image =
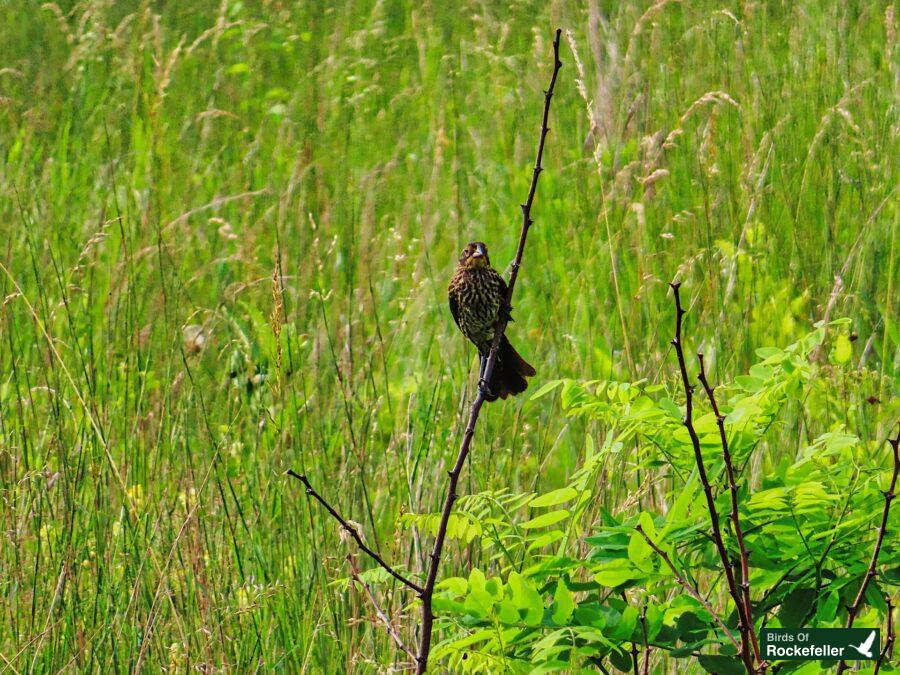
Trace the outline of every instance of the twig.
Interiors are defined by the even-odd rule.
[[[643,654],[643,658],[642,675],[648,675],[649,671],[649,664],[650,648],[648,642],[647,625],[646,620],[647,606],[645,603],[640,616],[640,620],[642,631],[642,640],[644,649]]]
[[[887,616],[887,636],[882,650],[877,660],[873,671],[873,675],[877,675],[886,656],[891,653],[893,645],[895,639],[893,625],[893,606],[890,599],[887,599],[887,605],[888,609]]]
[[[422,616],[421,631],[417,661],[419,674],[426,672],[431,645],[434,618],[432,599],[448,525],[454,503],[457,498],[457,486],[460,474],[467,457],[480,411],[486,399],[486,383],[490,381],[497,359],[500,342],[509,320],[508,311],[499,314],[494,337],[477,395],[474,400],[455,464],[449,475],[449,484],[432,552],[429,556],[429,566],[424,590],[420,595],[422,602]],[[520,237],[507,288],[506,307],[510,307],[514,289],[525,246],[528,231],[533,222],[531,218],[531,210],[539,177],[542,170],[541,162],[546,136],[549,131],[547,124],[552,96],[558,72],[562,64],[559,59],[561,29],[557,29],[553,44],[554,58],[554,68],[550,83],[544,94],[544,105],[540,136],[530,188],[526,201],[521,206],[523,219]]]
[[[671,343],[675,349],[686,399],[686,411],[683,423],[690,437],[694,453],[695,461],[702,484],[711,521],[714,542],[724,569],[729,592],[737,610],[738,626],[741,637],[739,652],[748,673],[756,672],[749,649],[748,628],[745,618],[746,613],[742,607],[742,599],[737,587],[732,567],[722,537],[718,514],[715,505],[711,487],[702,455],[700,441],[693,424],[693,397],[694,387],[690,383],[685,360],[681,337],[683,316],[686,312],[682,307],[679,293],[680,283],[670,283],[674,296],[676,308],[676,318],[675,335]]]
[[[847,628],[851,628],[858,614],[864,596],[869,583],[876,575],[876,570],[878,559],[884,538],[886,533],[891,504],[895,496],[895,490],[900,470],[900,425],[898,425],[897,437],[887,439],[892,449],[893,461],[893,471],[891,481],[888,489],[884,494],[885,501],[883,509],[881,522],[869,566],[852,605],[848,610]],[[836,671],[840,675],[847,667],[846,662],[841,660]]]
[[[355,541],[358,547],[396,579],[420,595],[424,589],[414,582],[406,578],[385,562],[380,555],[371,549],[364,543],[357,530],[351,525],[318,493],[313,488],[304,474],[298,474],[292,470],[288,470],[287,474],[299,480],[304,484],[307,494],[315,499],[338,521],[341,526]]]
[[[740,646],[724,622],[719,616],[707,600],[700,594],[698,590],[688,583],[679,573],[668,555],[657,545],[652,540],[643,529],[639,523],[635,529],[640,533],[651,547],[660,557],[671,571],[676,582],[701,604],[719,625],[729,640],[738,651],[742,651]]]
[[[745,613],[743,619],[747,627],[754,655],[756,661],[762,662],[757,638],[754,627],[751,610],[751,596],[750,592],[748,555],[739,516],[738,488],[735,481],[735,475],[725,428],[725,416],[720,413],[715,396],[715,387],[710,385],[706,376],[704,360],[702,353],[698,353],[700,369],[699,379],[709,400],[716,419],[723,453],[724,464],[728,481],[731,500],[731,519],[740,554],[741,577],[740,587],[742,592],[743,605],[740,609]],[[765,670],[764,663],[761,670]]]
[[[415,661],[416,655],[403,641],[399,633],[387,615],[380,607],[369,584],[364,581],[360,576],[358,568],[354,557],[349,553],[346,558],[350,566],[352,578],[358,582],[363,588],[373,606],[377,616],[384,624],[388,632],[399,648],[403,651]]]

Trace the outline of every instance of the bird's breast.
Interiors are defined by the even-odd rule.
[[[460,270],[451,284],[451,290],[456,296],[458,308],[460,329],[466,337],[480,347],[492,339],[502,300],[502,280],[494,270],[485,268],[476,270]]]

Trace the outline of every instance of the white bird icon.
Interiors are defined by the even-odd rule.
[[[873,630],[869,635],[864,642],[862,642],[859,646],[849,645],[867,658],[872,658],[871,648],[876,636],[876,631]]]

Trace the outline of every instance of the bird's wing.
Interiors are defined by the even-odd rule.
[[[451,287],[448,292],[448,297],[450,309],[457,326],[459,326],[459,311],[458,300],[457,295],[454,288]]]
[[[508,286],[501,274],[497,273],[497,278],[499,282],[500,295],[501,299],[501,314],[506,312],[507,316],[506,317],[509,322],[513,322],[514,321],[511,315],[511,307],[505,309],[505,305],[508,294]]]
[[[876,634],[873,630],[869,635],[867,639],[863,642],[861,646],[861,651],[869,651],[874,641]]]
[[[499,280],[500,282],[501,296],[505,302],[508,292],[508,286],[502,275],[498,274]]]

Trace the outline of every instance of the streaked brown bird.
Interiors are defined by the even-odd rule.
[[[468,244],[462,252],[448,290],[450,309],[460,330],[478,349],[481,362],[480,381],[483,377],[493,339],[496,325],[502,311],[510,311],[506,306],[507,284],[497,271],[491,267],[486,246],[481,242],[473,242]],[[500,342],[497,360],[490,380],[487,384],[486,400],[491,401],[520,393],[528,387],[526,378],[536,375],[534,367],[524,360],[503,334]]]

